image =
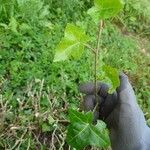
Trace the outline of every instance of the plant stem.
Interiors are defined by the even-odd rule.
[[[85,44],[84,46],[85,46],[89,49],[94,53],[96,53],[95,49],[93,48],[89,45]]]
[[[98,90],[97,85],[97,69],[99,68],[96,68],[100,65],[98,63],[99,59],[99,55],[100,45],[102,30],[103,25],[103,21],[101,20],[98,27],[98,28],[97,43],[94,55],[94,76],[95,88],[95,92],[96,104],[96,108],[94,109],[98,109],[98,104],[97,91],[98,93],[97,88]]]

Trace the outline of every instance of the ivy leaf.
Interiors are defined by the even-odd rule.
[[[63,61],[68,59],[72,57],[76,59],[80,57],[82,54],[84,50],[84,44],[89,41],[89,38],[81,28],[72,24],[67,24],[65,31],[65,33],[64,37],[57,46],[56,49],[56,51],[53,62]]]
[[[92,123],[93,119],[93,114],[90,112],[85,113],[87,114],[83,114],[80,112],[76,111],[72,109],[69,109],[69,116],[71,123],[81,122],[85,123],[84,122],[88,123]]]
[[[106,77],[109,78],[110,82],[111,80],[111,85],[112,85],[110,89],[109,88],[109,93],[111,93],[116,90],[116,88],[120,85],[119,74],[116,68],[113,68],[107,65],[104,65],[102,68],[102,69],[104,72]]]
[[[102,121],[98,121],[98,122],[95,127],[92,123],[93,121],[93,116],[92,112],[88,112],[85,114],[79,112],[72,109],[70,109],[69,112],[69,116],[71,124],[68,127],[67,137],[66,139],[69,145],[70,145],[75,148],[79,150],[84,148],[85,147],[89,145],[98,147],[103,148],[105,148],[109,146],[109,143],[110,145],[108,134],[106,129],[105,131],[106,126]]]
[[[94,5],[93,7],[89,9],[87,13],[92,17],[93,21],[97,23],[99,20],[103,19],[107,19],[113,17],[119,13],[119,12],[123,7],[123,6],[120,0],[94,0]]]

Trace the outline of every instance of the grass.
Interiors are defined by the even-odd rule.
[[[22,97],[17,99],[17,110],[13,110],[15,109],[9,104],[12,99],[8,100],[3,99],[3,97],[1,97],[1,115],[3,119],[1,120],[3,124],[1,124],[1,129],[2,133],[0,137],[1,145],[0,143],[2,149],[44,149],[44,147],[52,149],[54,149],[56,145],[62,147],[65,143],[64,144],[64,139],[63,137],[65,136],[64,129],[62,125],[67,123],[64,118],[63,115],[65,111],[66,113],[66,105],[62,106],[58,103],[57,98],[58,97],[53,97],[52,93],[51,93],[48,88],[47,91],[43,91],[44,81],[45,80],[37,80],[39,81],[34,81],[30,83],[25,91],[25,96]],[[40,88],[39,89],[35,88],[36,86]]]

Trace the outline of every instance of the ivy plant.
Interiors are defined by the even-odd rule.
[[[94,127],[93,122],[93,114],[92,112],[88,112],[84,114],[80,112],[76,111],[72,109],[69,109],[69,116],[71,124],[68,127],[67,141],[71,146],[76,148],[77,149],[82,149],[87,146],[89,145],[101,147],[108,147],[110,142],[108,136],[106,129],[105,131],[106,126],[102,121],[98,121],[96,125]]]
[[[102,36],[101,38],[103,28],[105,28],[103,26],[105,19],[108,19],[117,15],[118,13],[122,8],[122,3],[118,0],[94,0],[94,6],[87,11],[87,15],[88,13],[97,27],[97,37],[96,46],[94,47],[89,44],[92,39],[82,28],[82,27],[77,26],[74,24],[68,23],[66,27],[64,32],[64,36],[60,42],[56,47],[56,50],[54,58],[54,62],[64,61],[66,60],[75,59],[79,59],[82,55],[84,51],[85,48],[91,50],[91,52],[94,56],[94,73],[95,93],[95,97],[97,97],[97,93],[96,89],[97,83],[98,78],[102,78],[104,77],[108,80],[110,81],[111,85],[109,92],[112,93],[119,85],[119,77],[117,69],[111,67],[101,61],[100,62],[101,63],[99,66],[100,55],[101,44]],[[79,112],[75,110],[70,109],[69,112],[70,124],[68,128],[66,141],[67,140],[68,144],[77,149],[82,149],[88,145],[90,145],[102,148],[107,147],[109,144],[109,140],[108,135],[105,131],[105,127],[103,122],[98,122],[95,126],[92,124],[93,120],[93,114],[92,112],[88,112],[84,114]],[[98,71],[100,65],[100,69],[103,75],[104,76],[98,77]],[[97,108],[96,106],[94,110],[98,109]]]

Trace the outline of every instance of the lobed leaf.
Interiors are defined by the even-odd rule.
[[[71,109],[69,111],[69,116],[71,124],[68,127],[67,137],[66,139],[68,143],[69,144],[73,147],[79,150],[84,148],[85,147],[89,145],[98,147],[102,148],[103,147],[107,147],[109,144],[109,140],[108,135],[105,129],[105,127],[106,127],[104,123],[99,121],[98,122],[95,127],[92,123],[93,117],[93,116],[92,112],[88,112],[85,114],[79,112]]]
[[[72,123],[79,122],[83,122],[84,124],[84,122],[88,123],[92,123],[93,119],[93,114],[90,112],[85,113],[87,114],[83,114],[79,112],[72,109],[69,109],[69,118]]]
[[[53,62],[63,61],[68,59],[72,57],[76,59],[80,57],[82,54],[84,50],[84,44],[89,41],[89,38],[81,28],[72,24],[67,24],[65,31],[65,33],[64,37],[57,46],[56,49],[56,51]]]
[[[88,14],[92,17],[93,21],[97,23],[99,20],[103,19],[107,19],[113,17],[119,13],[119,12],[123,7],[123,6],[120,0],[94,0],[94,6],[88,10]]]

